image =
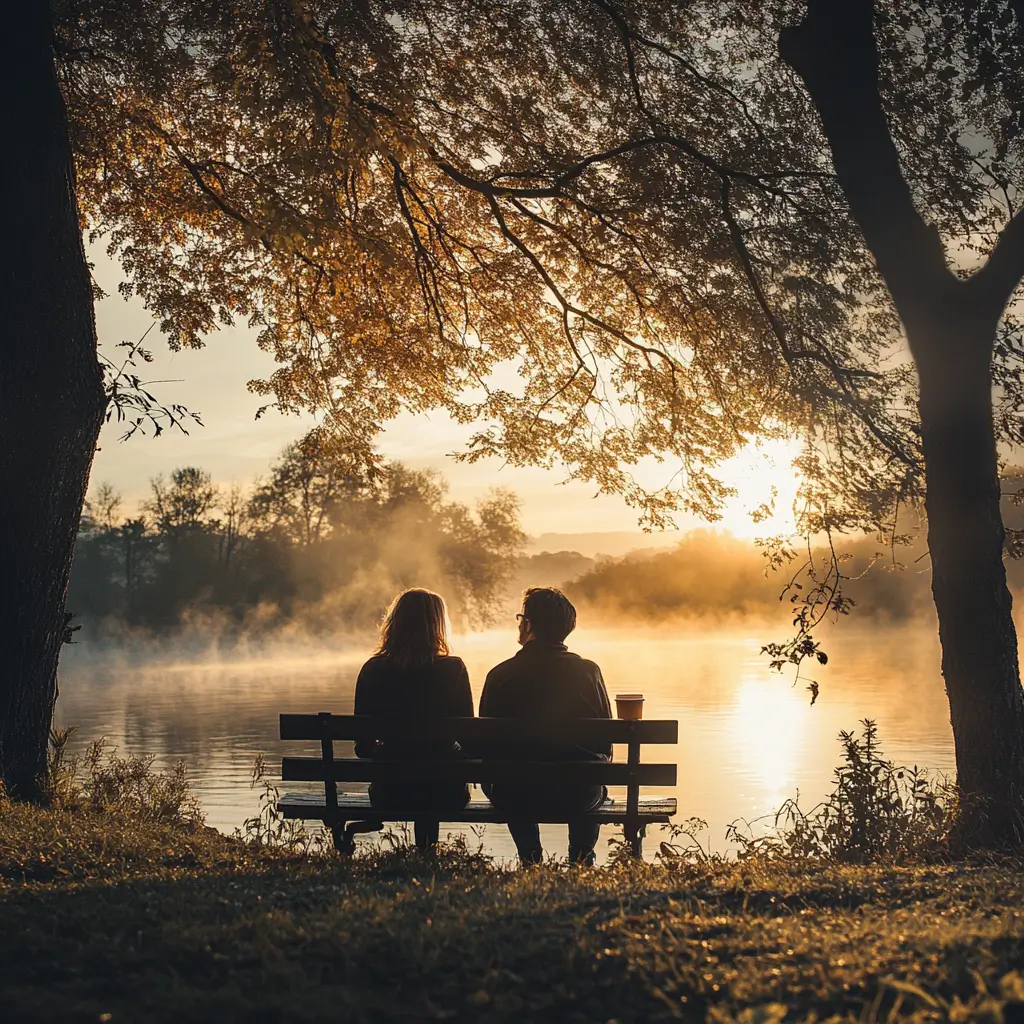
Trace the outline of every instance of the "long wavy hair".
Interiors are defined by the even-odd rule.
[[[438,657],[447,656],[450,652],[447,631],[447,612],[444,600],[440,595],[422,588],[412,588],[401,593],[394,599],[381,624],[379,645],[375,653],[392,661],[399,668],[424,668]]]

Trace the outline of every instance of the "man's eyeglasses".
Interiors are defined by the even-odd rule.
[[[525,620],[525,615],[522,613],[518,613],[517,612],[516,617],[517,622],[520,622]]]

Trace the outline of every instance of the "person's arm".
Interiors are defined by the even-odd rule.
[[[599,712],[594,717],[611,719],[613,717],[611,704],[600,667],[595,664],[596,673],[594,682],[596,694],[596,701]]]
[[[613,718],[610,701],[600,668],[594,663],[593,689],[593,702],[595,706],[595,712],[594,717],[609,719]],[[611,744],[597,752],[605,754],[610,761],[613,756],[613,749]]]
[[[486,677],[480,700],[479,709],[479,717],[497,717],[498,714],[495,708],[497,685],[493,670]]]
[[[479,703],[479,717],[501,717],[501,713],[499,697],[500,684],[493,669],[487,675]],[[495,757],[500,750],[500,744],[491,743],[485,746],[478,746],[472,750],[471,756],[480,757]]]
[[[378,713],[375,681],[368,663],[363,665],[357,678],[355,691],[354,710],[354,715],[374,715]],[[371,758],[375,756],[378,744],[376,740],[368,739],[362,739],[355,742],[355,755],[360,758]]]
[[[473,718],[475,714],[471,686],[467,668],[460,659],[459,669],[454,697],[452,717],[460,717]]]
[[[459,658],[445,714],[451,717],[473,718],[475,714],[472,692],[467,667]],[[459,739],[455,744],[455,752],[467,757],[474,756],[474,751],[469,743]]]

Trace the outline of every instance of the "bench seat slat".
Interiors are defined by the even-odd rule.
[[[325,737],[334,740],[356,740],[363,739],[460,741],[466,746],[504,741],[512,742],[535,741],[578,744],[590,748],[600,747],[608,743],[624,744],[634,739],[644,744],[674,744],[678,742],[678,722],[674,720],[649,720],[636,722],[614,719],[533,720],[498,718],[456,718],[429,720],[343,715],[320,716],[316,714],[281,714],[280,719],[280,739],[285,740],[319,740]]]
[[[338,818],[346,821],[363,820],[408,821],[418,816],[414,811],[405,816],[394,813],[383,814],[371,806],[368,794],[343,794],[339,796]],[[322,820],[329,816],[323,795],[313,793],[290,793],[283,796],[278,803],[278,809],[284,818]],[[463,810],[445,817],[445,822],[488,823],[504,823],[508,818],[485,800],[472,800]],[[639,820],[648,823],[668,822],[676,813],[677,803],[676,798],[646,798],[639,801]],[[608,824],[623,823],[626,819],[626,800],[608,800],[593,812],[579,816],[580,819],[593,820]],[[565,815],[548,818],[541,814],[538,819],[540,823],[564,823]]]
[[[511,782],[536,785],[569,784],[623,786],[634,780],[640,785],[672,786],[676,784],[677,765],[673,764],[645,764],[635,765],[590,761],[571,761],[557,762],[473,760],[394,761],[336,757],[330,764],[330,780],[337,782],[367,782],[382,781],[416,783],[463,782],[470,783],[493,782]],[[326,765],[321,758],[284,757],[282,761],[282,780],[289,782],[325,781]]]

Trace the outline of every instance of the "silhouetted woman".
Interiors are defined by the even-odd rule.
[[[449,654],[446,608],[442,597],[425,589],[410,589],[397,596],[382,622],[378,650],[363,666],[357,679],[354,714],[415,719],[422,722],[432,718],[473,717],[474,709],[467,668],[461,659]],[[428,849],[438,841],[440,819],[463,808],[470,797],[466,784],[429,784],[376,782],[370,785],[370,803],[382,810],[422,810],[424,817],[413,822],[417,848]],[[426,738],[399,742],[361,741],[356,745],[356,756],[394,760],[455,757],[461,752],[458,743],[432,741]]]

